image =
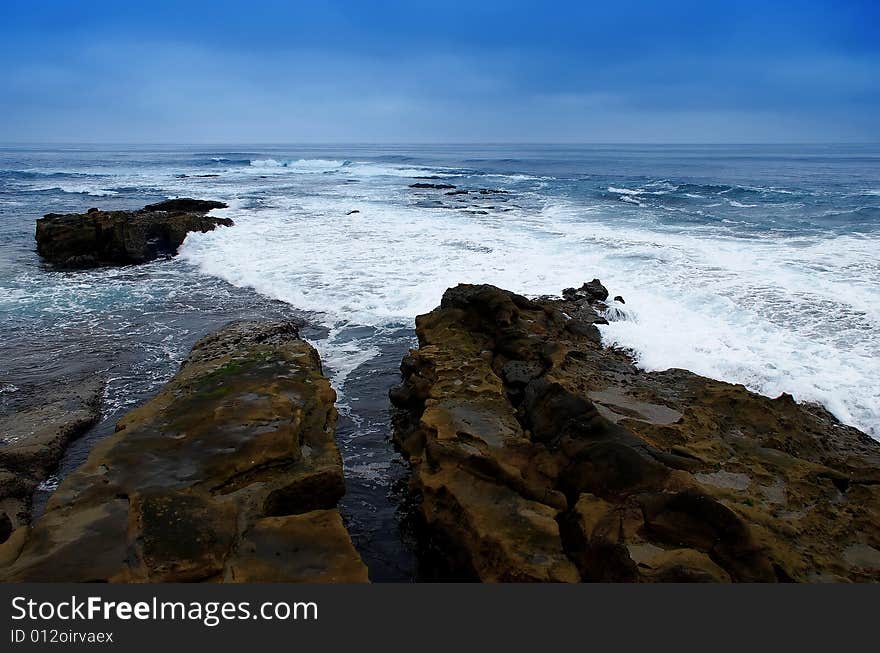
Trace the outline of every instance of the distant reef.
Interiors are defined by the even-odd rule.
[[[367,582],[367,569],[352,544],[337,505],[345,490],[340,454],[335,443],[336,395],[322,371],[317,352],[298,336],[297,325],[286,322],[236,322],[199,341],[172,380],[155,398],[120,419],[115,434],[97,444],[84,464],[62,481],[34,526],[19,526],[0,547],[0,581],[100,581],[123,582],[208,581],[221,582]]]
[[[38,253],[48,262],[64,268],[84,268],[108,265],[136,264],[175,254],[189,232],[208,232],[220,225],[233,226],[232,219],[206,216],[210,210],[228,206],[222,202],[184,198],[180,198],[149,205],[137,211],[104,211],[94,208],[83,214],[48,214],[37,220],[35,235]]]
[[[390,394],[400,408],[394,437],[412,465],[410,488],[421,530],[422,559],[433,565],[436,577],[496,581],[707,581],[814,581],[880,581],[880,444],[856,429],[843,425],[819,405],[798,404],[787,394],[773,399],[680,369],[647,373],[636,368],[627,352],[603,347],[595,324],[627,317],[620,297],[608,303],[609,291],[597,279],[558,298],[531,299],[488,285],[460,285],[445,292],[439,308],[416,319],[419,347],[402,361],[403,383]]]

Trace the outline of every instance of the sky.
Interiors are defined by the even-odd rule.
[[[8,143],[388,143],[401,142],[694,143],[880,142],[880,3],[861,1],[602,1],[363,1],[99,0],[0,0],[0,141]]]

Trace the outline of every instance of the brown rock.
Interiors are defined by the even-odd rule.
[[[341,522],[336,505],[344,490],[340,455],[334,440],[336,417],[335,394],[322,372],[316,350],[299,338],[292,323],[236,322],[198,342],[176,376],[156,398],[120,419],[116,434],[97,444],[85,464],[66,478],[50,499],[44,515],[35,523],[17,559],[0,577],[15,581],[113,581],[117,582],[367,580],[366,570]]]
[[[732,385],[679,370],[651,373],[639,371],[624,352],[602,348],[595,327],[575,316],[593,314],[609,294],[597,279],[556,299],[535,301],[489,286],[460,285],[447,291],[439,308],[416,319],[419,349],[410,353],[402,366],[404,381],[391,396],[400,407],[394,437],[412,463],[411,487],[429,540],[445,551],[454,575],[486,580],[705,581],[880,581],[880,446],[871,437],[841,424],[819,406],[798,404],[787,395],[773,400]],[[573,576],[560,553],[578,570]]]
[[[366,580],[364,565],[358,556],[352,554],[352,545],[338,509],[328,510],[315,510],[300,514],[259,519],[242,537],[236,555],[227,567],[224,578],[225,582],[261,582],[278,577],[290,582],[350,582]]]
[[[103,378],[94,377],[80,380],[68,379],[21,390],[23,396],[0,415],[0,542],[5,541],[15,529],[30,523],[31,498],[36,488],[55,471],[67,446],[97,422],[100,416],[100,405],[104,384]]]
[[[94,208],[83,214],[48,214],[37,221],[35,235],[38,253],[49,262],[64,267],[75,268],[140,263],[175,254],[189,232],[208,232],[220,225],[230,226],[234,223],[228,218],[209,217],[205,214],[212,209],[226,207],[220,202],[181,198],[150,205],[138,211],[102,211]]]

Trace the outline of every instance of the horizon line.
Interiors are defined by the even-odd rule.
[[[227,146],[237,145],[282,147],[289,146],[410,146],[416,145],[449,146],[500,146],[597,146],[795,146],[800,145],[819,146],[824,145],[849,146],[880,145],[880,141],[734,141],[513,141],[458,141],[454,140],[444,141],[371,141],[367,140],[335,141],[202,141],[191,142],[179,141],[52,141],[0,141],[0,147],[31,147],[56,145],[69,146]]]

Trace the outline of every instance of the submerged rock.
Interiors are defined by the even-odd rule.
[[[423,526],[425,547],[438,550],[447,567],[444,575],[491,581],[880,581],[878,556],[852,553],[880,550],[880,444],[856,429],[842,425],[821,407],[796,403],[787,395],[772,399],[682,370],[648,373],[637,370],[625,352],[603,348],[595,324],[587,318],[602,306],[608,291],[596,280],[557,299],[535,301],[491,286],[461,285],[446,291],[440,307],[416,320],[419,348],[410,352],[402,364],[403,383],[391,396],[400,407],[393,436],[412,464],[411,488]]]
[[[292,323],[238,322],[198,342],[178,372],[157,397],[121,418],[114,435],[96,445],[86,463],[63,481],[29,534],[16,539],[20,552],[0,551],[0,558],[14,560],[0,576],[10,581],[102,581],[125,582],[201,581],[252,582],[283,581],[367,581],[367,570],[354,548],[336,505],[344,492],[341,458],[335,443],[335,393],[322,373],[317,351],[299,337]]]
[[[208,232],[220,225],[230,226],[234,223],[228,218],[210,217],[206,215],[212,209],[226,207],[223,202],[180,198],[149,205],[138,211],[104,211],[94,208],[83,214],[49,214],[37,220],[35,236],[38,253],[47,261],[63,267],[74,268],[140,263],[175,254],[189,232]]]
[[[102,378],[94,377],[79,380],[69,379],[61,383],[44,384],[21,392],[25,396],[18,399],[14,405],[4,409],[0,415],[0,543],[4,542],[15,529],[27,526],[30,522],[32,496],[39,484],[47,480],[57,467],[67,446],[97,422],[100,416],[100,406],[104,383]]]

